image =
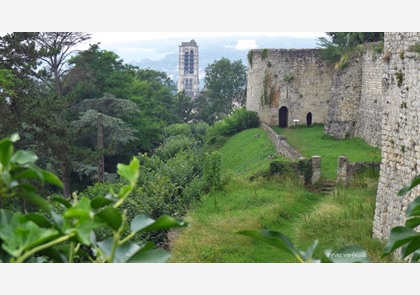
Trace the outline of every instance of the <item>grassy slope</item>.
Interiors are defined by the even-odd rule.
[[[269,163],[268,156],[275,154],[275,149],[268,138],[265,132],[261,129],[254,128],[238,134],[230,139],[228,144],[222,146],[219,151],[222,155],[222,164],[225,171],[235,174],[239,173],[243,173],[244,176],[251,174],[257,170],[267,168]],[[251,170],[246,171],[247,169]]]
[[[260,179],[250,183],[243,174],[241,177],[232,177],[222,192],[213,192],[203,197],[201,202],[197,203],[186,218],[191,224],[189,228],[183,229],[173,245],[171,262],[194,262],[198,263],[209,262],[295,262],[294,257],[273,247],[234,233],[240,230],[265,228],[280,231],[290,237],[298,247],[306,248],[317,238],[320,242],[316,255],[321,255],[325,249],[337,249],[345,245],[355,244],[363,246],[375,262],[379,260],[382,245],[377,241],[370,240],[376,193],[376,182],[368,179],[360,179],[355,187],[346,189],[340,188],[331,195],[309,192],[294,179],[276,178],[268,181]],[[220,149],[226,170],[233,172],[244,162],[262,155],[269,142],[266,136],[254,137],[261,132],[261,129],[251,129],[235,135]]]
[[[343,140],[337,140],[327,135],[324,135],[323,125],[315,125],[310,128],[305,126],[301,126],[285,129],[277,127],[272,128],[277,132],[285,136],[289,144],[298,149],[301,154],[308,158],[314,155],[318,155],[321,156],[321,172],[323,177],[327,179],[336,179],[336,174],[338,157],[344,155],[350,162],[363,161],[380,161],[381,157],[380,149],[369,146],[366,142],[359,138],[355,138]]]

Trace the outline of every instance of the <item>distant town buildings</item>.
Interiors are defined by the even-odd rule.
[[[179,55],[178,78],[178,92],[185,91],[185,94],[193,98],[197,98],[199,91],[199,71],[198,48],[197,44],[194,39],[189,42],[183,42],[179,47]]]

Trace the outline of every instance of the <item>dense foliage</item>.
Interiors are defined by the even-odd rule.
[[[38,158],[35,154],[29,151],[19,150],[15,152],[14,144],[19,138],[17,134],[0,141],[0,198],[15,198],[27,200],[38,206],[42,211],[29,213],[0,209],[0,262],[149,262],[166,262],[169,258],[169,253],[162,249],[156,248],[154,243],[134,239],[140,235],[150,232],[185,226],[185,222],[166,215],[159,217],[156,221],[143,214],[136,215],[127,223],[126,211],[120,209],[136,186],[140,175],[139,170],[139,162],[137,158],[133,158],[129,165],[118,164],[117,172],[124,184],[117,193],[111,192],[101,195],[96,195],[90,199],[86,197],[79,197],[74,193],[72,201],[59,197],[55,197],[48,201],[41,197],[30,181],[49,183],[56,186],[63,187],[62,182],[52,173],[39,168],[35,163]],[[96,231],[106,228],[111,232],[111,236],[105,239],[96,240]],[[52,205],[52,201],[58,203],[61,208]]]
[[[211,124],[223,118],[223,117],[231,114],[235,107],[241,107],[245,105],[246,91],[247,70],[240,60],[231,62],[228,58],[223,58],[208,65],[205,70],[205,82],[204,89],[200,94],[195,103],[195,107],[197,111],[196,117],[199,121],[203,121]]]

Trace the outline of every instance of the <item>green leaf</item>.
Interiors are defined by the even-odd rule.
[[[13,177],[18,180],[21,179],[34,179],[39,180],[42,182],[44,182],[44,176],[42,172],[42,169],[37,166],[33,164],[29,164],[27,168],[22,172],[18,174],[17,174]]]
[[[139,176],[139,170],[140,166],[139,161],[137,157],[133,157],[133,158],[129,164],[129,165],[120,164],[122,163],[117,164],[117,173],[122,177],[126,179],[131,183],[135,183],[137,180]]]
[[[95,210],[113,203],[113,201],[109,199],[108,199],[105,197],[100,196],[93,198],[91,201],[91,205],[94,210]]]
[[[399,196],[403,196],[405,194],[413,188],[420,184],[420,175],[417,175],[410,184],[404,187],[400,190],[398,194]]]
[[[57,231],[52,229],[45,229],[41,228],[32,221],[28,220],[20,214],[15,214],[9,224],[0,224],[0,237],[3,241],[2,248],[10,254],[11,256],[16,257],[20,256],[23,252],[44,242],[51,239],[57,235]]]
[[[93,240],[94,240],[94,233],[93,231],[100,226],[100,223],[90,219],[83,219],[78,226],[74,229],[77,235],[77,240],[82,244],[87,245],[91,245]]]
[[[408,204],[406,212],[406,216],[409,217],[420,216],[420,195],[413,200],[413,201]]]
[[[406,257],[416,251],[420,249],[420,236],[418,236],[408,242],[407,244],[402,247],[402,249],[401,253],[403,257]]]
[[[13,211],[5,209],[0,209],[0,224],[9,224],[13,217],[15,213]]]
[[[38,193],[28,190],[24,191],[19,193],[19,197],[23,198],[36,205],[42,209],[46,212],[48,212],[52,209],[51,208],[48,202],[37,194]],[[20,187],[22,186],[21,184]]]
[[[347,246],[335,251],[330,251],[332,250],[325,251],[325,253],[326,259],[321,259],[322,262],[345,263],[369,263],[370,261],[365,250],[362,248],[358,246]]]
[[[43,255],[49,257],[53,262],[60,263],[68,263],[67,256],[65,255],[61,252],[53,248],[48,248],[44,250],[37,252],[41,255]]]
[[[54,174],[50,172],[43,170],[42,173],[44,177],[45,182],[49,183],[61,188],[64,188],[64,186],[61,180]]]
[[[50,213],[53,220],[54,224],[56,228],[61,230],[64,224],[64,219],[61,215],[57,213],[53,210],[50,210]]]
[[[131,242],[127,242],[117,247],[114,258],[113,263],[123,263],[127,262],[128,259],[140,249],[140,246],[134,243]]]
[[[414,218],[407,219],[405,223],[406,226],[413,229],[419,225],[420,225],[420,217],[412,217]]]
[[[126,196],[133,188],[133,186],[131,185],[125,185],[127,186],[123,186],[120,190],[117,196],[120,199]]]
[[[133,263],[163,263],[167,262],[170,258],[170,256],[171,256],[169,252],[162,249],[152,249],[145,247],[140,249],[126,262]]]
[[[262,241],[277,248],[285,251],[296,256],[296,255],[300,257],[300,254],[298,250],[294,245],[289,239],[289,238],[281,233],[276,231],[264,230],[245,230],[243,231],[237,232],[242,235],[249,236]]]
[[[14,152],[12,141],[9,139],[5,139],[0,141],[0,162],[6,170],[10,169],[9,166],[11,157],[13,156],[13,150]]]
[[[100,248],[104,255],[108,257],[110,256],[112,252],[112,248],[114,240],[112,237],[111,237],[97,243],[98,247]]]
[[[392,227],[388,241],[385,247],[384,248],[384,252],[382,256],[383,257],[389,254],[396,249],[410,242],[419,236],[419,233],[410,228],[401,226],[398,226],[393,228]]]
[[[132,221],[130,227],[132,232],[147,232],[167,229],[180,227],[184,227],[188,225],[188,223],[182,220],[174,218],[170,216],[166,215],[161,216],[155,221],[142,214],[135,217]]]
[[[85,197],[82,197],[77,204],[72,207],[68,209],[63,213],[63,217],[66,218],[89,218],[93,217],[93,214],[89,199]]]
[[[17,164],[21,165],[29,163],[35,163],[35,162],[38,158],[34,152],[28,151],[19,150],[11,157],[10,161]]]
[[[72,206],[72,205],[67,199],[60,197],[51,197],[50,200],[53,201],[57,202],[63,205],[67,208],[73,207]]]
[[[30,213],[25,215],[27,219],[32,221],[38,225],[39,227],[46,228],[52,228],[53,226],[53,225],[47,218],[40,214],[34,213]]]
[[[153,219],[144,214],[140,214],[140,215],[135,216],[131,222],[130,226],[131,232],[137,232],[141,230],[154,223],[156,221]]]
[[[111,207],[105,207],[105,208],[98,212],[96,215],[99,219],[101,221],[108,225],[110,227],[115,231],[117,231],[120,227],[123,221],[120,211],[118,209]]]

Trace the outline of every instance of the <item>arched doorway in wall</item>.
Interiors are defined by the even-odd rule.
[[[284,106],[279,109],[279,127],[283,128],[287,128],[288,126],[288,108]]]
[[[312,114],[313,113],[309,112],[308,113],[306,116],[306,122],[308,127],[310,127],[312,124]]]

